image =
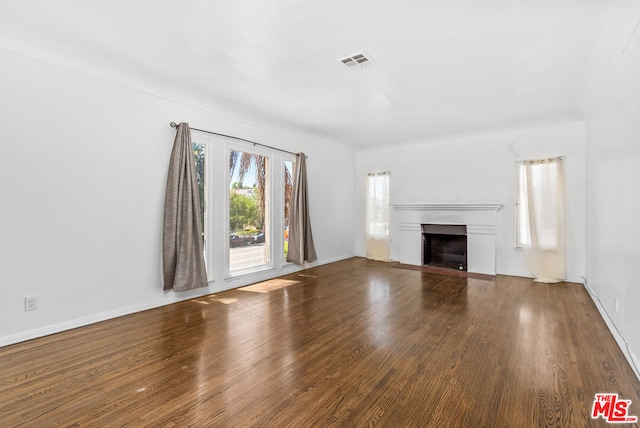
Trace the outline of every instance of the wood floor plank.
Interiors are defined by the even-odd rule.
[[[246,287],[146,311],[0,349],[0,427],[118,426],[148,427],[254,427],[380,426],[389,427],[607,427],[605,420],[592,420],[590,414],[595,393],[612,392],[632,401],[630,415],[640,415],[640,384],[581,284],[541,284],[515,277],[473,278],[394,268],[389,264],[353,258]]]

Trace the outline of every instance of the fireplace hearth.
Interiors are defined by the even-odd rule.
[[[453,269],[463,271],[467,271],[467,227],[463,225],[437,224],[421,224],[422,234],[423,250],[422,265],[429,266]]]

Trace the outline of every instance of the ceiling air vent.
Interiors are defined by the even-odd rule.
[[[364,51],[359,52],[351,55],[337,60],[341,62],[348,68],[354,69],[366,67],[372,63],[371,57]]]

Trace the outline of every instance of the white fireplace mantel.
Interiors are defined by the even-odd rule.
[[[400,210],[494,210],[496,211],[501,208],[504,204],[494,203],[399,203],[393,205],[395,209]]]
[[[422,224],[455,224],[467,226],[468,266],[468,271],[496,275],[496,243],[497,211],[504,205],[500,203],[418,203],[413,202],[392,204],[397,211],[396,222],[398,241],[396,247],[400,262],[412,265],[422,265]]]

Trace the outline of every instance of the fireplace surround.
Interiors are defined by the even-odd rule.
[[[504,205],[496,203],[398,203],[393,205],[396,211],[393,224],[394,232],[396,237],[392,243],[392,257],[400,263],[419,266],[424,264],[423,254],[424,248],[422,225],[458,225],[466,227],[467,249],[467,272],[495,275],[497,270],[496,265],[497,242],[496,244],[497,212]]]

